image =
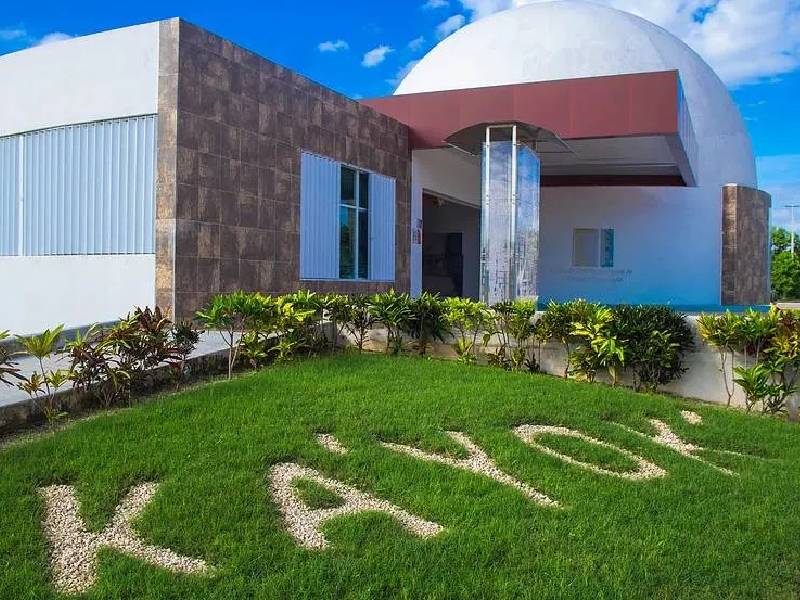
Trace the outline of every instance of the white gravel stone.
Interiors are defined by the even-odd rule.
[[[638,431],[623,425],[619,425],[629,431],[641,437],[647,438],[657,444],[671,449],[685,457],[704,464],[717,470],[726,475],[731,476],[737,475],[733,471],[716,465],[702,458],[695,453],[706,450],[704,447],[694,445],[681,439],[665,422],[655,419],[650,419],[649,422],[655,431],[655,435],[649,435]],[[741,454],[730,451],[714,451],[737,456],[742,456]]]
[[[591,437],[583,433],[559,426],[533,425],[522,425],[514,429],[514,433],[525,443],[549,455],[557,458],[569,464],[575,465],[596,473],[636,481],[642,481],[665,476],[667,472],[655,464],[624,449]],[[560,453],[544,445],[537,443],[535,438],[544,434],[548,434],[575,438],[605,448],[611,449],[629,458],[638,464],[637,471],[625,472],[619,472],[601,468],[596,465],[580,461],[574,458]]]
[[[332,453],[340,455],[348,455],[349,449],[342,445],[333,435],[327,434],[319,434],[316,436],[319,444]]]
[[[698,414],[692,411],[685,410],[681,412],[681,417],[688,423],[694,425],[698,425],[703,423],[703,418]]]
[[[442,532],[444,528],[437,524],[420,518],[386,501],[377,498],[356,488],[326,477],[317,471],[294,463],[283,463],[272,466],[270,477],[270,489],[283,517],[287,530],[295,539],[299,545],[309,549],[324,549],[330,544],[321,531],[322,525],[331,519],[363,512],[382,512],[391,515],[409,532],[423,538],[429,538]],[[310,509],[297,494],[294,483],[298,479],[308,480],[322,486],[340,496],[344,502],[342,506],[328,509]]]
[[[520,490],[524,495],[538,504],[548,507],[559,507],[558,503],[532,487],[515,479],[501,470],[491,458],[464,433],[448,431],[446,435],[465,448],[468,454],[467,459],[458,459],[433,453],[429,453],[413,447],[394,443],[382,442],[381,445],[396,452],[404,454],[426,461],[444,464],[459,469],[468,471],[488,477],[500,483]]]
[[[104,547],[112,548],[125,554],[176,573],[193,574],[207,574],[212,570],[205,561],[181,556],[168,549],[147,545],[133,531],[131,522],[139,516],[154,496],[158,488],[158,484],[148,483],[133,488],[117,508],[110,524],[100,533],[89,532],[79,514],[80,509],[73,487],[60,485],[40,488],[39,493],[45,502],[44,533],[50,544],[50,563],[54,587],[60,592],[66,594],[79,594],[91,588],[96,580],[97,551]]]

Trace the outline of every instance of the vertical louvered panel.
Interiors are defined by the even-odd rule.
[[[369,265],[370,279],[380,281],[395,281],[395,272],[396,244],[395,240],[396,224],[396,183],[394,179],[378,175],[370,174],[370,256]]]
[[[19,136],[0,138],[0,255],[18,255],[19,249]]]
[[[339,205],[341,166],[333,160],[306,153],[301,155],[300,266],[300,279],[334,279],[338,277],[339,262],[338,233],[338,209]]]
[[[134,118],[72,126],[29,133],[24,136],[24,174],[23,181],[25,246],[25,255],[125,254],[154,254],[155,176],[156,148],[156,116]]]

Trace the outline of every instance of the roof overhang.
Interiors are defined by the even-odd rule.
[[[411,150],[446,148],[461,134],[479,125],[507,123],[522,124],[548,133],[554,142],[549,145],[554,151],[541,150],[543,185],[621,185],[694,186],[697,148],[690,116],[677,70],[660,72],[550,81],[502,86],[400,95],[362,101],[367,105],[409,126]]]

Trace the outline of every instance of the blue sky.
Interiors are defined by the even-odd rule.
[[[132,3],[86,2],[59,2],[44,0],[34,3],[5,0],[0,16],[0,54],[59,39],[174,16],[183,17],[355,98],[391,94],[399,77],[443,37],[463,25],[497,11],[538,0],[326,0],[237,2],[234,10],[221,10],[221,3],[140,0]],[[788,212],[781,206],[800,202],[800,0],[596,0],[601,3],[639,14],[669,29],[702,54],[728,84],[748,124],[758,159],[760,186],[774,195],[773,222],[787,223]]]

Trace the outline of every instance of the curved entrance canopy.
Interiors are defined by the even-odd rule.
[[[595,186],[599,185],[670,186],[695,186],[697,149],[693,127],[677,70],[658,72],[550,81],[503,86],[400,95],[363,101],[364,104],[409,126],[412,150],[438,149],[453,145],[465,149],[474,148],[474,142],[460,140],[472,129],[488,123],[515,123],[533,132],[550,132],[557,147],[553,153],[540,150],[543,186]]]

